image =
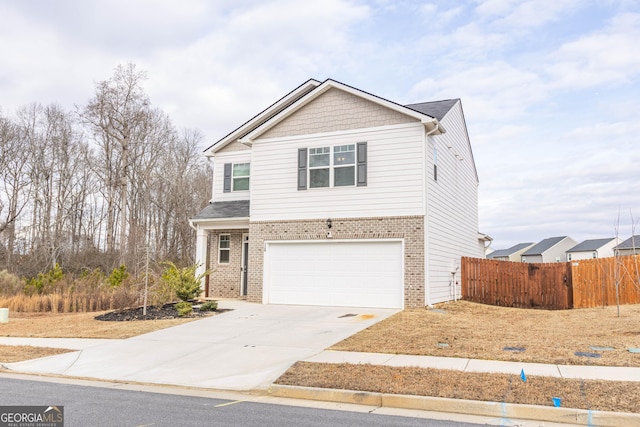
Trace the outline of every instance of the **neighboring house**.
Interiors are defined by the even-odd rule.
[[[212,272],[206,282],[206,294],[212,297],[244,297],[258,303],[377,307],[421,307],[460,296],[460,257],[483,257],[484,242],[478,235],[478,179],[460,99],[405,105],[404,106],[338,82],[309,80],[205,150],[205,154],[214,165],[213,196],[210,204],[189,221],[197,231],[196,260]]]
[[[487,259],[492,259],[506,261],[521,262],[521,255],[535,244],[534,242],[529,242],[527,243],[520,243],[511,247],[507,249],[497,250],[487,255]]]
[[[491,244],[493,240],[493,238],[488,235],[479,232],[478,235],[478,242],[481,253],[486,257],[490,253],[494,252],[494,249],[490,247]]]
[[[619,239],[613,238],[605,238],[601,239],[596,239],[586,240],[571,248],[567,252],[567,261],[573,261],[577,260],[613,257],[614,253],[613,248],[619,243]]]
[[[521,254],[521,261],[529,263],[539,263],[562,262],[566,262],[567,260],[566,251],[575,246],[578,242],[567,236],[561,236],[544,239]]]
[[[627,255],[635,255],[640,254],[640,235],[634,235],[629,238],[613,248],[615,254],[624,256]]]

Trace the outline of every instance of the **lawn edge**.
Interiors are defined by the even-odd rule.
[[[267,391],[271,396],[289,398],[324,401],[417,410],[456,413],[489,417],[500,419],[522,419],[562,423],[571,423],[581,425],[595,425],[603,427],[634,427],[640,425],[640,414],[553,407],[497,402],[489,402],[424,396],[389,394],[385,393],[330,389],[272,384]]]

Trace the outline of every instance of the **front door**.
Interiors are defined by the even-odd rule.
[[[249,238],[249,234],[242,234],[242,256],[241,279],[241,296],[247,296],[248,271],[248,258]]]

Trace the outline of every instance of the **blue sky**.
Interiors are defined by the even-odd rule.
[[[149,74],[145,87],[155,105],[165,110],[179,127],[198,128],[206,135],[206,146],[220,138],[308,78],[332,78],[402,104],[461,97],[480,179],[480,231],[494,237],[494,249],[566,234],[577,240],[614,236],[616,219],[620,216],[619,236],[626,239],[633,230],[632,218],[640,218],[640,2],[633,0],[545,0],[395,1],[325,0],[311,3],[298,0],[258,1],[59,0],[46,1],[0,2],[0,103],[4,115],[12,115],[19,106],[34,102],[55,102],[70,110],[91,98],[95,82],[111,77],[115,65],[133,62]]]

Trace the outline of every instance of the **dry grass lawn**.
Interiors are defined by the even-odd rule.
[[[7,337],[67,338],[105,338],[110,339],[127,338],[192,321],[198,318],[191,318],[113,322],[95,320],[94,317],[105,312],[63,314],[41,313],[16,313],[12,312],[8,323],[0,323],[0,336]],[[0,363],[9,363],[63,353],[71,350],[25,346],[0,346]]]
[[[44,347],[24,346],[20,346],[0,345],[0,363],[10,363],[50,356],[69,352],[74,350]]]
[[[198,318],[189,318],[154,320],[124,321],[120,322],[100,321],[93,319],[97,316],[106,312],[93,312],[91,313],[71,313],[63,314],[41,313],[10,313],[10,322],[0,324],[0,336],[9,337],[67,338],[127,338],[192,321]]]
[[[553,406],[552,397],[561,398],[561,407],[607,411],[640,413],[640,382],[624,382],[577,380],[528,376],[526,383],[517,375],[476,373],[472,374],[455,371],[406,367],[396,367],[344,364],[327,364],[298,362],[275,382],[279,384],[400,394],[428,396],[472,400]]]
[[[434,310],[405,310],[331,347],[334,350],[456,357],[561,364],[624,366],[640,366],[640,354],[629,353],[628,348],[640,348],[640,305],[621,306],[621,316],[617,317],[615,307],[559,311],[532,310],[497,307],[459,301],[440,305]],[[304,386],[454,398],[552,406],[552,397],[560,397],[564,407],[640,413],[640,382],[587,381],[539,377],[529,377],[525,383],[516,375],[469,373],[445,370],[364,365],[307,363],[299,362],[284,374],[276,383]],[[599,354],[601,358],[577,357],[575,352]],[[525,348],[523,352],[504,351],[504,347]],[[594,350],[590,347],[613,348],[613,350]]]
[[[497,307],[461,301],[439,304],[435,310],[417,309],[403,311],[335,345],[331,349],[336,350],[453,357],[560,364],[622,366],[640,367],[640,354],[628,352],[628,348],[640,348],[640,305],[621,305],[621,316],[617,317],[615,307],[553,311]],[[600,358],[583,357],[575,356],[576,351],[599,354]],[[521,352],[503,350],[507,347],[526,349]],[[591,347],[610,348],[614,350],[595,350]]]

